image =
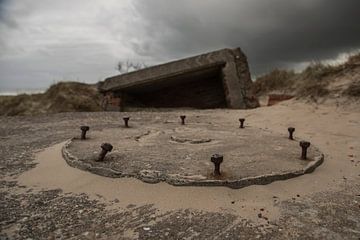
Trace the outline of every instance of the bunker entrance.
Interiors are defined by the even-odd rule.
[[[150,82],[127,88],[122,90],[123,102],[123,107],[139,107],[162,108],[185,107],[201,109],[216,108],[223,108],[227,107],[223,82],[222,77],[222,66],[214,66],[210,68],[198,69],[190,72],[182,73],[154,80]]]

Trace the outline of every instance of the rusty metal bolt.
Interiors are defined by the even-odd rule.
[[[245,119],[243,118],[241,118],[239,119],[240,123],[240,128],[244,128],[244,123]]]
[[[86,132],[90,129],[89,126],[81,126],[80,128],[82,132],[81,135],[81,140],[85,140],[86,138]]]
[[[111,144],[107,143],[103,143],[101,146],[102,150],[100,153],[98,158],[97,161],[103,161],[107,153],[112,151],[113,147]]]
[[[185,125],[185,120],[186,116],[185,115],[181,115],[180,117],[181,121],[181,124],[184,125]]]
[[[310,146],[310,142],[304,141],[300,141],[300,143],[299,144],[302,149],[302,153],[301,158],[302,160],[306,160],[307,158],[307,150]]]
[[[295,132],[295,128],[291,127],[289,127],[288,130],[289,134],[289,138],[290,140],[294,140],[293,137],[293,133]]]
[[[220,165],[223,161],[223,155],[217,154],[215,154],[211,156],[211,162],[213,162],[215,167],[214,171],[214,175],[217,176],[221,175],[220,170]]]
[[[130,118],[131,117],[125,117],[123,118],[125,126],[126,127],[128,128],[129,127],[128,122]]]

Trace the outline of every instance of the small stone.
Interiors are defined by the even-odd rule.
[[[143,227],[143,230],[148,231],[150,230],[150,227]]]

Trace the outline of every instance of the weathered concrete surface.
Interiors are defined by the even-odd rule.
[[[90,138],[84,141],[77,138],[69,141],[63,148],[63,155],[69,165],[104,176],[113,177],[134,177],[149,183],[164,181],[172,185],[185,186],[193,185],[198,186],[227,186],[233,188],[240,188],[255,184],[267,184],[277,180],[283,180],[299,176],[312,171],[323,162],[323,155],[312,145],[308,151],[308,161],[300,160],[301,149],[298,141],[290,141],[286,135],[278,135],[269,131],[250,127],[239,129],[235,120],[233,127],[222,127],[208,121],[203,122],[195,118],[187,118],[187,125],[180,125],[179,120],[162,115],[152,119],[153,113],[131,121],[131,128],[125,128],[121,126],[92,133]],[[222,176],[213,176],[214,167],[210,160],[211,155],[216,153],[224,155],[224,161],[221,165]],[[104,142],[110,142],[114,147],[113,151],[107,155],[105,161],[101,162],[94,161],[99,157],[100,145]]]
[[[267,129],[285,137],[287,127],[292,126],[296,127],[295,138],[309,140],[326,154],[326,161],[311,174],[266,185],[251,186],[236,190],[223,187],[174,187],[168,184],[148,184],[135,180],[106,178],[67,166],[61,157],[61,147],[58,152],[63,168],[56,166],[53,170],[35,159],[37,153],[54,145],[81,133],[79,128],[82,124],[91,126],[88,137],[94,132],[117,127],[122,124],[122,113],[68,113],[30,117],[0,117],[0,238],[11,239],[189,239],[360,239],[360,213],[360,147],[360,113],[358,107],[350,111],[337,107],[311,106],[303,104],[288,104],[284,102],[272,107],[245,111],[237,110],[185,111],[188,117],[198,119],[202,122],[208,121],[225,128],[236,127],[238,117],[245,116],[248,126]],[[153,119],[160,115],[172,115],[172,120],[185,112],[178,112],[166,113],[153,112]],[[35,171],[38,180],[34,183],[22,177]],[[143,113],[132,113],[134,118],[142,118]],[[51,167],[55,158],[45,157]],[[277,216],[271,216],[271,209],[279,210]],[[64,174],[63,169],[76,173],[70,176]],[[162,210],[164,203],[168,208]]]
[[[151,67],[137,71],[108,78],[103,82],[99,82],[99,91],[105,94],[105,98],[107,102],[106,106],[118,108],[124,107],[129,98],[133,101],[139,100],[151,107],[163,106],[170,107],[172,102],[178,107],[188,107],[207,108],[224,107],[221,102],[222,98],[225,98],[227,107],[242,109],[249,108],[257,106],[257,101],[253,97],[251,90],[252,83],[249,69],[247,59],[243,52],[238,48],[234,49],[225,49],[160,65]],[[209,105],[199,100],[207,98],[217,100],[213,105]],[[173,89],[174,91],[166,97],[168,101],[163,101],[163,96]],[[223,96],[217,92],[219,90],[223,91]],[[149,94],[148,98],[144,99],[144,94]],[[191,102],[185,100],[192,97]],[[183,84],[185,89],[180,89]],[[216,87],[209,88],[212,84]],[[160,97],[159,101],[153,101]],[[182,99],[177,99],[179,95]],[[199,101],[202,103],[196,104]]]

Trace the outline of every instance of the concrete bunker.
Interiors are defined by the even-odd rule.
[[[99,91],[104,95],[103,106],[105,110],[124,110],[128,107],[145,107],[160,108],[187,107],[200,109],[219,108],[237,108],[241,109],[257,107],[258,103],[252,93],[252,83],[246,57],[239,48],[235,49],[225,49],[197,56],[155,66],[137,71],[108,78],[99,84]]]

